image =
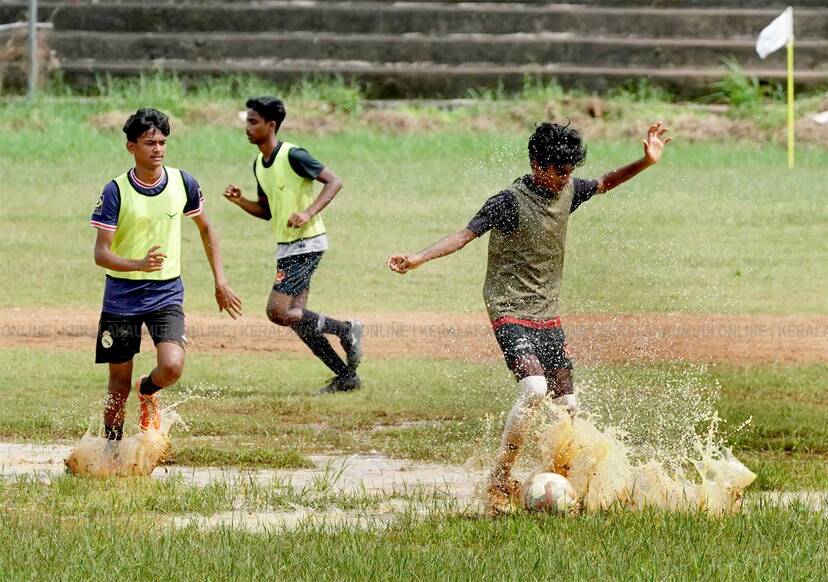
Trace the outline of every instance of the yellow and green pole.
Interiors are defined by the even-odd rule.
[[[787,45],[787,114],[788,130],[787,134],[788,148],[788,165],[789,169],[793,169],[795,161],[795,135],[794,126],[795,122],[794,99],[794,35],[792,30]]]

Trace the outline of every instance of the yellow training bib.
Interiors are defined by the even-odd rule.
[[[120,209],[112,249],[120,257],[136,260],[143,259],[151,247],[160,245],[159,252],[166,255],[162,269],[155,272],[132,271],[126,272],[107,270],[107,274],[115,278],[137,280],[169,280],[180,276],[181,220],[187,199],[186,188],[181,172],[174,168],[165,168],[167,175],[167,184],[162,192],[154,196],[148,196],[135,191],[126,173],[115,179],[120,193]]]
[[[298,146],[283,141],[272,165],[265,168],[263,156],[260,152],[255,162],[254,171],[259,184],[267,196],[271,214],[271,222],[278,243],[288,243],[301,239],[309,238],[325,233],[325,227],[320,216],[316,215],[305,225],[299,229],[288,227],[287,222],[291,214],[303,212],[313,201],[313,181],[296,174],[291,167],[288,156],[290,149]]]

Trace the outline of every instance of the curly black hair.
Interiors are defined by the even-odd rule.
[[[255,111],[266,121],[274,121],[279,128],[286,116],[286,110],[283,101],[275,97],[269,96],[262,96],[260,97],[250,98],[246,103],[246,107]]]
[[[138,138],[150,129],[156,129],[161,132],[164,136],[169,136],[171,130],[168,116],[157,109],[151,108],[142,108],[137,110],[135,114],[131,115],[123,126],[123,130],[129,142],[137,142]]]
[[[565,125],[546,122],[538,124],[529,140],[528,149],[530,161],[544,168],[552,166],[559,167],[570,165],[577,167],[585,163],[587,152],[580,135],[575,129],[571,128],[569,119]]]

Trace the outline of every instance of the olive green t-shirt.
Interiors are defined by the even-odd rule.
[[[490,230],[487,272],[483,292],[485,302],[491,321],[507,316],[536,321],[543,321],[555,318],[558,314],[558,305],[564,257],[566,233],[569,214],[597,192],[598,181],[575,178],[559,192],[553,192],[535,185],[528,174],[516,180],[508,189],[489,199],[467,227],[479,236]]]

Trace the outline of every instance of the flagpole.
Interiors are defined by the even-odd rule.
[[[795,160],[795,138],[794,125],[795,121],[794,102],[794,37],[792,30],[787,45],[787,106],[788,130],[787,134],[788,148],[788,165],[789,169],[793,169]]]

